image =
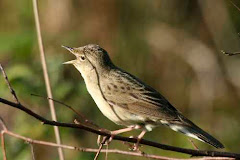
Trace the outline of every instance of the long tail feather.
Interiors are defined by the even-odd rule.
[[[180,132],[190,137],[197,139],[201,141],[209,144],[217,148],[224,148],[223,144],[221,143],[216,139],[209,134],[198,127],[194,124],[193,123],[190,125],[179,124],[169,123],[168,126],[175,131]]]

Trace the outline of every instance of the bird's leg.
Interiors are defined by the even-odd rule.
[[[112,140],[115,135],[120,134],[122,133],[131,131],[135,129],[137,127],[135,126],[131,126],[126,128],[125,128],[113,131],[110,131],[111,135],[111,136],[108,141],[107,143],[109,144]],[[101,135],[99,135],[97,140],[97,144],[100,144]]]
[[[122,133],[131,131],[135,129],[135,126],[131,126],[126,128],[125,128],[113,131],[109,132],[111,133],[111,137],[110,137],[108,142],[109,144],[112,140],[114,136]]]
[[[133,126],[129,127],[117,130],[113,131],[111,131],[111,135],[115,135],[119,134],[130,131],[134,130],[135,128],[136,127]]]
[[[138,135],[137,139],[137,143],[134,145],[133,150],[137,151],[139,148],[139,143],[144,136],[147,131],[148,130],[143,129],[145,130],[141,130],[143,131]]]

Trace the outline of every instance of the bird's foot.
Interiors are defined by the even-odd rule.
[[[146,132],[146,130],[142,130],[142,132],[138,135],[137,140],[137,142],[133,145],[133,149],[132,150],[140,152],[139,151],[141,152],[139,149],[141,139],[142,139]]]
[[[108,144],[113,140],[114,136],[122,133],[131,131],[135,129],[135,126],[132,126],[125,128],[113,131],[109,131],[111,135],[110,138],[105,142]],[[101,141],[101,136],[99,135],[97,140],[97,144],[99,145]]]
[[[98,146],[103,145],[109,145],[112,139],[110,140],[111,137],[109,138],[105,136],[104,135],[103,139],[101,135],[98,135],[97,142],[97,144]],[[106,139],[104,141],[104,138],[108,138]]]
[[[105,140],[107,141],[103,144],[105,145],[109,145],[113,139],[115,135],[119,134],[115,132],[117,131],[110,131],[111,136],[110,136],[108,140]],[[97,141],[98,147],[100,145],[102,141],[101,140],[101,135],[98,135]]]
[[[97,144],[99,147],[102,141],[102,136],[100,135],[98,135],[97,140]],[[107,133],[112,132],[106,129],[101,128],[99,131],[106,132]]]
[[[131,136],[128,138],[136,138],[137,139],[137,143],[132,144],[128,144],[130,150],[142,153],[142,151],[138,148],[142,147],[139,142],[141,141],[139,140],[142,140],[137,137]]]

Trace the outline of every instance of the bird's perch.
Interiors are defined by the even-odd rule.
[[[85,130],[86,131],[100,135],[109,137],[112,135],[111,134],[104,131],[95,129],[87,126],[88,125],[81,124],[65,123],[53,121],[48,120],[32,111],[21,104],[12,102],[2,98],[0,98],[0,102],[14,108],[24,111],[24,112],[40,121],[44,124],[48,125],[55,126],[70,128]],[[200,150],[187,149],[178,147],[171,146],[154,142],[142,139],[140,142],[140,144],[162,149],[191,155],[194,156],[203,156],[220,157],[224,157],[239,158],[240,160],[240,154],[227,152],[214,151]],[[115,140],[126,142],[136,143],[138,139],[134,138],[131,138],[119,136],[118,137],[117,135],[112,138]]]

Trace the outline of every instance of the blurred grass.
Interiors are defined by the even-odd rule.
[[[222,49],[233,51],[240,49],[239,40],[236,36],[240,26],[240,12],[226,1],[214,1],[223,5],[227,10],[226,14],[216,10],[216,14],[221,14],[217,22],[212,22],[211,26],[216,26],[218,22],[225,23],[224,26],[232,26],[222,32],[220,36],[216,37],[207,24],[201,7],[197,1],[169,1],[165,0],[157,1],[131,0],[70,1],[44,0],[39,2],[40,20],[42,28],[43,40],[54,98],[70,105],[102,127],[112,130],[120,128],[101,114],[87,91],[82,77],[73,66],[63,66],[63,62],[74,58],[59,46],[63,44],[76,47],[91,43],[99,44],[108,51],[115,64],[135,75],[161,92],[168,100],[188,117],[226,145],[226,151],[238,152],[240,140],[239,103],[239,83],[240,77],[238,68],[240,57],[227,57],[218,52]],[[0,18],[0,62],[4,67],[12,84],[22,103],[46,118],[50,118],[47,100],[38,97],[30,96],[31,93],[46,95],[38,51],[31,1],[23,0],[10,1],[2,0],[0,4],[1,13]],[[0,104],[0,114],[6,122],[10,130],[25,136],[48,141],[53,141],[54,137],[52,127],[41,125],[38,121],[19,111]],[[190,143],[185,136],[164,127],[160,127],[147,134],[145,138],[154,141],[181,147],[192,148]],[[96,140],[97,136],[81,130],[66,129],[60,128],[63,144],[87,147],[96,147]],[[30,159],[31,154],[29,145],[19,140],[8,136],[6,140],[9,159]],[[35,145],[36,159],[57,159],[57,149]],[[77,115],[57,103],[56,108],[59,121],[64,122],[72,122]],[[188,157],[188,156],[144,146],[143,150],[147,153],[173,157]],[[66,159],[93,159],[94,153],[83,153],[65,150]],[[0,75],[0,96],[11,100],[11,96],[3,78]],[[121,142],[113,142],[109,148],[128,149]],[[201,149],[214,149],[209,146],[198,141],[194,141]],[[126,157],[122,155],[109,154],[109,159],[122,159]],[[226,43],[221,49],[214,43],[214,39]],[[217,62],[208,68],[207,72],[200,70],[213,62]],[[139,134],[136,132],[122,134],[126,136]],[[204,96],[208,91],[213,93],[211,97]],[[204,46],[209,50],[202,50],[199,46]],[[201,58],[205,57],[204,64],[200,63]],[[140,159],[135,157],[127,157],[129,159]],[[104,154],[101,154],[100,159],[104,159]],[[236,35],[233,39],[228,35]],[[233,1],[239,6],[239,1]],[[189,63],[189,57],[194,63]],[[198,56],[192,58],[196,52]],[[206,82],[204,78],[209,78]]]

